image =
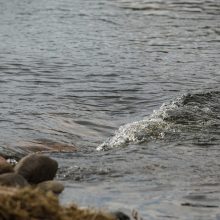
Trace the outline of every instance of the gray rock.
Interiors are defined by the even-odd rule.
[[[17,173],[23,176],[29,183],[33,184],[37,184],[44,181],[51,180],[55,177],[58,167],[58,163],[54,160],[46,156],[38,154],[31,154],[21,159],[16,165],[14,169],[16,173]]]
[[[29,185],[27,181],[20,175],[15,173],[4,173],[6,174],[1,174],[0,177],[0,185],[2,186],[19,187],[24,187]]]

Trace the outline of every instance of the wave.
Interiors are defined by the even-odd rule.
[[[140,121],[133,122],[120,127],[116,132],[114,136],[109,138],[103,143],[97,147],[97,150],[107,150],[112,148],[125,146],[131,143],[136,144],[144,142],[148,142],[154,140],[183,140],[187,139],[190,140],[199,140],[203,139],[207,141],[207,138],[214,138],[219,135],[220,121],[220,91],[208,91],[210,92],[191,93],[185,94],[173,100],[168,103],[164,103],[158,110],[156,110],[149,116]]]

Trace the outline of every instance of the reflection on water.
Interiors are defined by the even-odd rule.
[[[0,1],[0,154],[19,157],[31,148],[35,150],[42,145],[48,149],[52,146],[61,147],[66,151],[75,151],[76,145],[78,153],[52,153],[61,163],[59,178],[65,180],[68,187],[63,197],[64,201],[76,200],[86,205],[97,204],[112,208],[121,207],[129,209],[137,208],[146,219],[219,219],[219,197],[219,117],[218,108],[219,98],[205,104],[204,112],[210,108],[215,114],[209,121],[211,126],[207,125],[197,133],[195,127],[190,126],[191,132],[182,129],[186,124],[180,124],[183,135],[179,137],[170,132],[167,139],[154,139],[144,143],[140,141],[136,145],[132,142],[124,148],[119,147],[105,152],[96,152],[95,148],[114,134],[120,126],[146,119],[164,103],[168,103],[186,92],[190,94],[207,94],[210,89],[218,94],[220,78],[219,70],[220,30],[219,26],[220,14],[220,4],[218,0],[179,0],[158,1],[138,0],[95,0],[73,1],[69,0],[9,1]],[[182,120],[179,110],[169,114],[167,120]],[[207,114],[203,113],[201,121],[206,121]],[[199,106],[198,112],[201,112],[203,107]],[[197,109],[190,113],[197,114]],[[138,137],[144,137],[142,132]],[[187,109],[183,109],[188,115]]]

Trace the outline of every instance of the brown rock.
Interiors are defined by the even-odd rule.
[[[42,190],[46,192],[51,191],[56,194],[60,194],[64,189],[64,185],[60,182],[56,181],[51,180],[53,181],[45,181],[38,184],[37,187]]]
[[[0,174],[7,173],[15,172],[14,171],[12,165],[6,162],[4,163],[0,163]]]
[[[0,185],[3,186],[8,186],[19,187],[23,187],[28,186],[28,184],[26,180],[20,175],[15,173],[4,173],[6,174],[1,174],[0,177]]]
[[[21,159],[14,168],[15,172],[23,176],[29,183],[33,184],[37,184],[44,181],[51,180],[55,177],[58,167],[58,163],[54,160],[46,156],[38,154],[31,154]]]

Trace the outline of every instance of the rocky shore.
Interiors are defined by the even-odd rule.
[[[6,159],[0,156],[0,220],[42,220],[40,219],[48,220],[92,220],[129,220],[130,217],[121,212],[110,213],[81,208],[74,204],[67,207],[61,206],[59,203],[58,195],[64,190],[64,186],[61,182],[54,180],[58,169],[58,162],[47,156],[40,154],[31,154],[24,157],[15,165],[10,164]]]

